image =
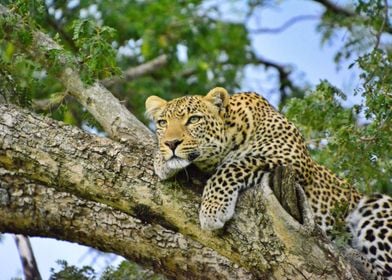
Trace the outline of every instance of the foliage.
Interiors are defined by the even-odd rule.
[[[96,279],[105,280],[131,280],[142,279],[157,280],[161,280],[166,279],[162,276],[154,273],[150,270],[146,270],[137,265],[137,264],[126,261],[121,262],[116,269],[110,266],[106,268],[104,272],[100,276],[91,266],[84,266],[81,268],[72,265],[68,265],[67,261],[61,260],[56,261],[60,265],[60,269],[56,272],[55,269],[51,268],[51,273],[50,280],[92,280]]]
[[[150,270],[146,270],[141,268],[141,267],[134,263],[124,261],[116,268],[108,267],[102,275],[100,280],[126,280],[124,279],[131,280],[143,279],[150,280],[160,280],[167,279],[162,276],[154,273]]]
[[[84,266],[81,268],[75,267],[77,266],[68,265],[67,261],[62,260],[58,260],[57,263],[61,266],[60,270],[56,272],[55,269],[51,268],[51,272],[52,274],[49,279],[52,280],[92,280],[96,279],[96,274],[93,268],[92,268],[88,266]]]
[[[233,91],[240,86],[242,68],[255,56],[251,48],[244,22],[234,22],[219,20],[221,15],[215,5],[204,5],[202,1],[108,1],[76,1],[72,4],[67,1],[31,1],[19,0],[10,2],[9,7],[21,16],[25,25],[16,36],[13,31],[17,19],[9,16],[5,22],[0,23],[0,37],[5,39],[0,46],[0,53],[11,64],[17,59],[28,62],[35,61],[34,67],[23,69],[26,74],[19,81],[31,85],[39,81],[39,88],[30,87],[31,99],[47,99],[54,93],[64,91],[57,78],[58,70],[56,62],[57,50],[53,50],[42,61],[25,53],[32,39],[31,26],[37,26],[63,46],[65,50],[59,52],[77,57],[76,61],[70,59],[69,63],[76,66],[85,82],[90,83],[116,75],[125,70],[139,65],[164,54],[168,56],[168,61],[163,70],[154,71],[153,75],[144,76],[138,79],[116,85],[110,89],[136,115],[143,119],[143,104],[146,97],[154,93],[168,99],[190,93],[204,93],[214,86],[223,85]],[[79,125],[84,124],[84,119],[80,117],[83,109],[72,100],[67,100],[68,116],[61,112],[50,112],[52,117]],[[36,81],[30,79],[44,69],[45,74]],[[245,9],[252,9],[251,5],[256,5],[258,1],[251,1]]]
[[[303,100],[295,99],[291,100],[286,108],[288,116],[301,127],[306,139],[312,139],[312,152],[317,161],[321,162],[342,176],[347,177],[362,190],[368,192],[380,191],[384,193],[392,194],[391,182],[392,166],[392,66],[392,52],[389,46],[380,43],[381,37],[385,31],[390,32],[390,24],[385,17],[386,7],[383,1],[358,1],[354,10],[358,15],[345,16],[329,12],[324,15],[324,20],[320,25],[320,30],[324,35],[324,39],[331,40],[336,32],[342,31],[346,32],[347,39],[336,57],[337,62],[355,59],[350,66],[359,68],[361,81],[354,93],[360,103],[344,109],[340,101],[346,97],[341,91],[326,81],[322,81],[313,92],[308,93]],[[367,37],[363,34],[374,34]]]
[[[305,138],[310,140],[311,151],[316,161],[321,162],[337,173],[353,182],[361,189],[368,192],[381,191],[391,194],[389,175],[392,171],[391,153],[392,149],[391,142],[391,114],[387,108],[383,113],[384,102],[392,102],[384,100],[382,96],[382,106],[373,114],[369,114],[370,107],[366,107],[365,117],[357,113],[362,112],[358,106],[351,108],[343,108],[335,97],[343,94],[324,81],[319,85],[315,91],[310,93],[303,99],[291,99],[287,107],[287,115],[301,128]],[[392,103],[388,103],[391,109]]]
[[[75,20],[72,25],[73,33],[72,39],[74,42],[78,50],[78,56],[80,60],[82,78],[89,83],[93,82],[96,79],[104,79],[116,74],[120,74],[120,70],[117,66],[115,59],[116,54],[115,50],[111,47],[110,43],[115,34],[115,30],[107,26],[101,27],[92,20],[90,19],[84,19],[82,20]]]
[[[17,83],[14,78],[15,76],[11,74],[8,70],[16,69],[17,67],[11,68],[10,65],[4,63],[4,65],[0,59],[0,84],[4,85],[0,89],[0,101],[3,100],[8,103],[12,103],[21,106],[25,107],[29,107],[31,103],[31,95],[28,88],[24,87],[23,84]]]
[[[343,248],[349,244],[351,237],[352,239],[351,233],[347,231],[347,225],[345,219],[348,213],[349,209],[349,204],[347,202],[339,204],[339,203],[336,204],[331,213],[334,218],[335,222],[333,228],[329,233],[330,235],[333,239],[335,244],[340,247],[344,247]]]

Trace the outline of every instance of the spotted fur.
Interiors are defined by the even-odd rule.
[[[159,150],[155,159],[155,171],[162,180],[168,178],[189,165],[194,164],[211,175],[205,186],[199,216],[202,229],[214,230],[223,227],[225,222],[233,216],[236,202],[240,191],[260,182],[263,174],[281,165],[291,165],[296,171],[297,180],[303,187],[313,211],[317,223],[326,232],[331,231],[336,219],[330,214],[337,205],[346,204],[349,211],[359,211],[357,207],[361,196],[355,189],[324,167],[312,160],[298,129],[258,94],[251,92],[240,93],[229,96],[225,88],[214,88],[205,96],[187,96],[168,101],[155,96],[149,97],[146,102],[146,115],[156,122],[156,131],[159,142]],[[388,275],[387,256],[381,254],[385,261],[381,265],[383,274]],[[361,207],[370,207],[368,201],[360,201]],[[357,223],[353,222],[352,231],[356,233]],[[350,216],[350,223],[355,220],[358,215]],[[390,207],[388,216],[389,224],[392,217]],[[391,236],[392,232],[390,226],[386,235]],[[363,236],[358,235],[360,245]],[[387,249],[391,248],[383,245]]]
[[[362,252],[368,260],[368,268],[376,275],[376,279],[392,279],[392,198],[386,195],[379,194],[375,194],[370,196],[366,196],[361,200],[356,208],[351,212],[347,218],[347,224],[352,236],[351,245],[356,249]]]

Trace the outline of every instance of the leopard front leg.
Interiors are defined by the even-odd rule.
[[[232,218],[238,196],[240,190],[244,189],[261,182],[262,176],[266,173],[260,165],[254,164],[256,160],[254,159],[249,162],[246,160],[235,161],[230,163],[223,163],[207,182],[203,192],[202,202],[199,214],[199,218],[202,229],[211,230],[222,228],[224,226],[225,222]]]

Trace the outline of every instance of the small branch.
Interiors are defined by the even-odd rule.
[[[36,111],[45,112],[54,110],[61,105],[64,100],[67,96],[67,92],[59,92],[61,93],[56,93],[51,96],[50,98],[44,99],[34,99],[32,102],[32,108]]]
[[[384,14],[383,21],[381,25],[380,30],[377,32],[376,37],[376,43],[374,47],[374,49],[378,49],[381,39],[382,34],[384,29],[385,29],[385,26],[388,21],[388,1],[386,0],[384,0]]]
[[[284,104],[291,92],[297,92],[301,90],[301,89],[292,82],[290,78],[291,71],[287,69],[285,65],[279,64],[275,62],[262,58],[257,58],[253,63],[264,65],[267,69],[269,68],[273,68],[278,72],[280,84],[279,88],[281,96],[280,104]]]
[[[33,249],[31,245],[30,241],[28,237],[21,234],[15,234],[14,237],[15,242],[18,249],[20,259],[22,263],[23,271],[26,280],[41,280],[42,278],[40,273],[39,272],[38,268],[37,263],[34,256]]]
[[[298,22],[306,20],[311,20],[320,19],[320,16],[314,15],[299,15],[301,16],[296,16],[290,19],[283,24],[279,27],[273,28],[265,28],[251,29],[247,30],[252,34],[269,33],[278,33],[283,31],[290,27]]]
[[[185,79],[189,78],[190,77],[196,73],[197,72],[196,68],[189,68],[187,69],[186,69],[180,73],[179,72],[179,76]]]
[[[128,69],[123,72],[122,76],[117,76],[106,79],[101,81],[102,84],[107,87],[111,87],[116,84],[127,82],[131,81],[140,77],[151,73],[157,70],[167,64],[168,60],[168,59],[167,55],[161,55],[156,58],[145,63]]]
[[[77,51],[77,48],[74,42],[71,37],[59,24],[50,14],[48,8],[46,4],[46,2],[44,2],[44,4],[46,16],[47,23],[57,32],[61,35],[63,39],[69,46],[73,51]]]
[[[42,278],[40,274],[32,248],[31,244],[27,236],[26,236],[19,234],[15,234],[14,237],[15,242],[18,249],[19,255],[22,263],[23,271],[25,276],[25,280],[41,280]]]
[[[364,142],[372,142],[376,140],[377,138],[375,136],[372,136],[368,137],[360,137],[359,139]]]
[[[334,13],[342,15],[348,17],[352,17],[357,15],[352,11],[337,5],[332,2],[328,0],[312,0],[322,5],[328,10]]]
[[[329,141],[335,139],[335,137],[331,136],[327,137],[326,135],[325,137],[313,138],[307,139],[305,142],[306,145],[314,144],[315,145],[321,141],[324,140]]]
[[[59,78],[68,93],[72,96],[92,114],[111,138],[122,141],[127,141],[132,140],[137,143],[141,139],[145,139],[144,143],[140,142],[139,145],[152,145],[155,141],[152,133],[132,114],[113,96],[113,94],[97,82],[90,86],[88,86],[83,83],[77,70],[77,64],[69,61],[77,61],[74,57],[67,55],[63,48],[59,45],[47,35],[37,30],[32,30],[33,40],[26,50],[32,58],[38,61],[48,62],[47,54],[54,50],[58,52],[56,59],[59,68]],[[11,32],[17,32],[27,27],[23,25],[22,21],[19,16],[11,11],[5,6],[0,4],[0,19],[6,18],[11,14],[21,21],[13,25]]]

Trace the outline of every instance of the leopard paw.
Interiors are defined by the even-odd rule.
[[[227,221],[234,215],[235,201],[231,201],[223,204],[221,203],[213,202],[206,200],[202,202],[201,208],[199,214],[199,218],[202,229],[207,230],[213,230],[217,229],[222,228]]]

